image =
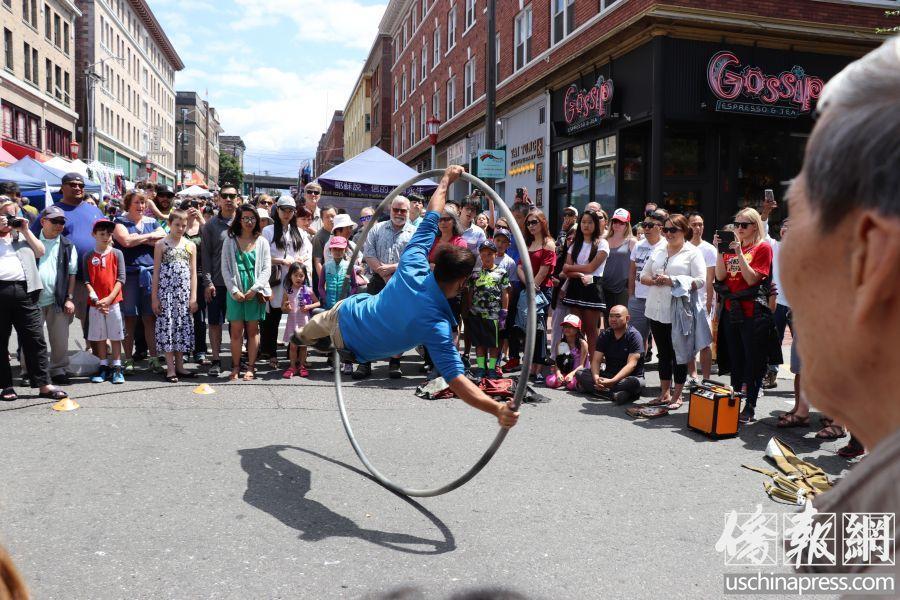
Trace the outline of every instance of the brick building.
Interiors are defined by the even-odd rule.
[[[76,78],[74,44],[74,24],[82,13],[70,0],[54,0],[38,2],[14,2],[4,0],[0,5],[0,20],[3,37],[2,67],[0,71],[0,104],[2,108],[0,143],[5,150],[16,158],[55,155],[69,156],[78,116],[73,87]]]
[[[246,145],[240,136],[220,136],[220,154],[229,154],[236,159],[241,170],[243,173],[244,165],[244,154],[246,150]]]
[[[392,44],[391,37],[385,34],[379,33],[368,56],[364,69],[371,72],[371,117],[370,146],[378,146],[387,152],[391,152],[391,93],[392,77],[391,68],[393,64]]]
[[[329,169],[344,161],[343,150],[343,143],[344,121],[343,111],[335,111],[328,128],[322,135],[317,148],[316,155],[314,176],[317,177]]]
[[[891,24],[883,9],[894,2],[806,0],[743,2],[735,0],[555,0],[549,3],[497,0],[497,110],[497,146],[507,150],[507,178],[497,182],[497,191],[510,202],[517,187],[526,187],[555,223],[565,205],[600,201],[607,210],[620,206],[639,212],[647,200],[656,200],[672,210],[700,210],[712,222],[725,222],[738,206],[759,203],[764,188],[780,189],[799,167],[819,88],[837,71],[881,42],[874,29]],[[457,162],[473,167],[476,154],[484,147],[486,0],[391,0],[379,29],[392,38],[393,54],[391,102],[392,153],[411,166],[428,167],[430,149],[423,121],[433,114],[442,121],[436,166]]]
[[[178,118],[177,151],[176,169],[178,173],[178,181],[186,187],[195,184],[203,184],[213,189],[217,188],[219,168],[219,136],[222,130],[216,109],[194,92],[188,91],[178,91],[176,95],[176,113]]]

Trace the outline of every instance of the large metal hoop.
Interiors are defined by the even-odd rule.
[[[355,452],[365,467],[377,481],[390,490],[409,496],[422,497],[436,496],[452,491],[469,481],[489,462],[499,448],[508,433],[508,429],[500,428],[492,443],[475,464],[458,478],[442,486],[428,489],[407,488],[394,483],[380,472],[370,461],[354,435],[342,394],[340,360],[339,353],[335,349],[332,356],[335,372],[335,389],[340,416],[347,436]],[[527,390],[528,375],[533,359],[536,330],[536,310],[533,273],[529,260],[522,260],[522,266],[526,278],[522,296],[528,300],[528,309],[526,321],[526,337],[520,376],[512,399],[514,407],[518,411]],[[443,176],[443,170],[431,170],[417,175],[395,188],[378,206],[373,217],[365,227],[351,258],[350,265],[354,265],[372,227],[377,221],[377,217],[389,207],[395,198],[417,182],[434,177],[439,178]],[[508,222],[521,257],[528,257],[528,247],[512,213],[497,193],[484,182],[471,174],[463,173],[461,179],[484,191],[490,198]],[[352,266],[348,271],[342,296],[349,292],[350,279],[354,275]]]

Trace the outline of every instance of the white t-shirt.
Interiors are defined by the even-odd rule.
[[[293,240],[290,235],[287,229],[283,229],[283,243],[285,250],[279,249],[274,242],[274,225],[268,225],[262,229],[262,236],[270,243],[270,251],[272,258],[283,259],[287,257],[303,263],[306,266],[308,275],[311,277],[312,269],[312,244],[307,233],[301,230],[300,233],[304,243],[300,249],[294,248]],[[273,286],[273,294],[269,304],[274,308],[280,308],[282,300],[282,286]],[[281,267],[282,277],[287,273],[287,267]]]
[[[640,274],[644,265],[654,251],[667,246],[667,241],[661,237],[656,244],[652,244],[645,238],[636,244],[631,253],[630,260],[636,264],[635,291],[635,297],[641,299],[646,299],[650,288],[640,282]]]
[[[655,250],[645,264],[638,276],[649,276],[657,274],[664,274],[670,277],[681,276],[688,276],[692,278],[698,290],[704,288],[706,281],[706,267],[702,256],[698,249],[689,242],[685,242],[683,246],[675,255],[668,256],[668,248]],[[672,323],[672,286],[649,286],[645,310],[645,317],[661,323]]]
[[[579,252],[578,258],[574,260],[574,264],[579,265],[587,265],[590,261],[591,245],[586,239]],[[608,257],[610,250],[609,242],[604,238],[600,238],[597,247],[596,255],[604,251]],[[598,266],[593,273],[588,273],[595,277],[601,277],[605,269],[606,260],[604,259]],[[571,256],[573,248],[570,248],[567,253]]]
[[[702,239],[699,244],[695,246],[701,253],[707,268],[715,268],[717,257],[717,249],[710,243]],[[701,303],[705,305],[707,297],[707,290],[705,286],[698,291]]]
[[[0,239],[0,281],[23,281],[26,279],[23,265],[12,246],[12,236],[8,236]]]
[[[477,255],[479,251],[480,244],[488,239],[483,229],[476,225],[473,222],[468,229],[463,232],[462,235],[463,239],[465,240],[470,251]]]

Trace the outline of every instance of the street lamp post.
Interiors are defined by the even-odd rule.
[[[431,146],[430,165],[431,170],[436,168],[436,146],[438,139],[439,129],[442,122],[437,116],[433,115],[426,121],[426,129]]]
[[[96,159],[94,145],[96,128],[95,123],[95,88],[97,83],[104,81],[104,77],[94,71],[94,67],[98,65],[104,65],[106,61],[113,60],[124,63],[125,57],[110,56],[87,66],[84,71],[86,92],[85,97],[85,110],[86,120],[83,133],[84,138],[85,153],[88,160]]]
[[[145,167],[147,175],[146,181],[149,183],[151,179],[151,174],[154,166],[151,160],[148,155],[144,157]]]

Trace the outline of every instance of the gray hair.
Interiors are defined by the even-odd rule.
[[[807,145],[803,170],[806,195],[817,214],[830,217],[819,221],[824,231],[832,230],[849,211],[858,208],[874,209],[886,216],[900,216],[900,80],[900,36],[894,36],[877,49],[846,67],[824,87],[818,106],[820,116]]]
[[[398,195],[393,199],[392,203],[392,207],[397,203],[399,202],[407,207],[408,209],[410,205],[410,202],[408,198],[402,195]]]

